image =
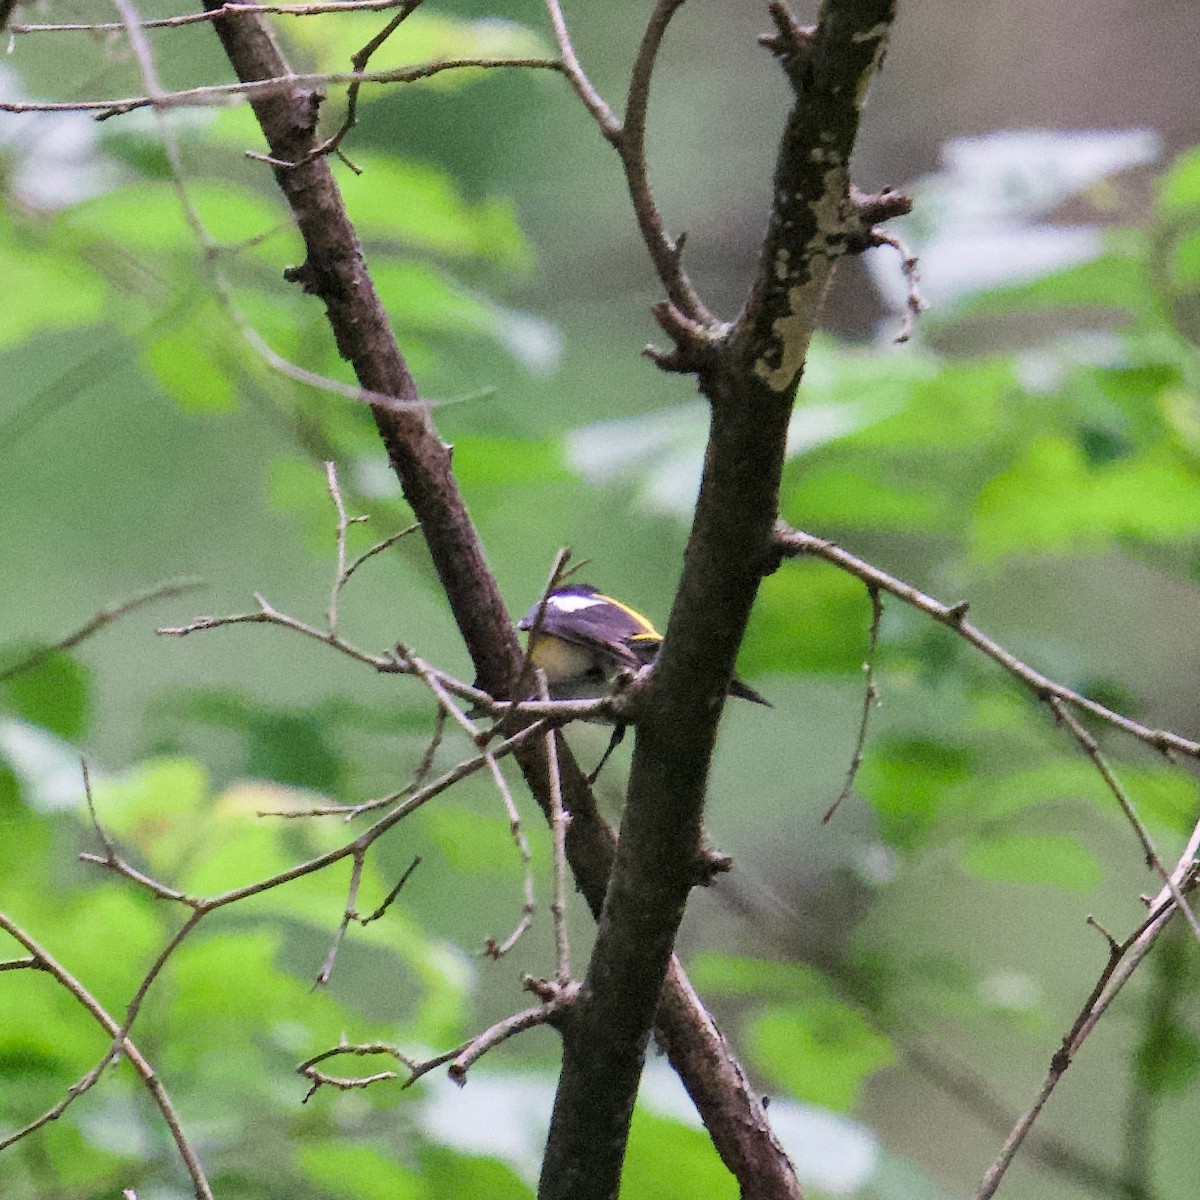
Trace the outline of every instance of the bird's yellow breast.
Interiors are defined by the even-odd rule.
[[[551,683],[574,679],[582,679],[593,673],[596,666],[595,656],[587,650],[552,636],[540,635],[533,642],[530,652],[530,659],[535,666],[543,670]]]

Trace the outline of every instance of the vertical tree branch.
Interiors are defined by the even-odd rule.
[[[540,1200],[608,1200],[617,1194],[627,1134],[648,1038],[689,891],[701,878],[703,798],[719,717],[758,582],[769,568],[791,402],[831,273],[859,225],[850,192],[848,167],[866,89],[881,60],[894,12],[894,0],[824,0],[815,32],[800,30],[782,3],[770,6],[779,33],[772,43],[796,94],[779,150],[773,207],[755,284],[741,318],[718,338],[694,329],[685,312],[662,308],[660,318],[677,342],[671,368],[694,371],[712,407],[704,474],[681,581],[657,664],[634,714],[637,736],[631,779],[613,873],[581,998],[564,1030],[564,1060],[539,1191]]]

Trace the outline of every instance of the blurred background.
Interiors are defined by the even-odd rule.
[[[154,626],[253,608],[253,591],[307,621],[323,618],[333,566],[334,522],[320,462],[335,459],[352,507],[371,516],[359,549],[408,522],[366,412],[273,374],[243,342],[219,289],[279,354],[344,380],[318,305],[281,280],[301,255],[244,108],[184,109],[171,118],[192,200],[225,251],[213,273],[182,216],[153,116],[0,115],[0,512],[0,644],[11,663],[159,579],[197,576],[205,590],[129,617],[0,692],[4,774],[0,898],[120,1009],[170,915],[73,861],[94,839],[82,817],[76,752],[89,756],[102,813],[148,867],[195,892],[268,873],[338,832],[264,827],[254,809],[363,799],[403,786],[429,738],[431,707],[415,683],[373,674],[277,630],[242,628],[168,640]],[[893,229],[918,253],[926,313],[905,345],[899,256],[887,248],[842,264],[799,399],[783,514],[946,601],[970,600],[972,620],[1043,672],[1141,720],[1195,737],[1200,500],[1196,346],[1200,339],[1200,95],[1187,85],[1200,33],[1195,3],[925,1],[901,5],[888,59],[865,112],[854,182],[911,189],[917,208]],[[871,607],[861,585],[809,562],[766,580],[740,669],[776,707],[729,706],[712,782],[708,833],[736,870],[694,900],[680,952],[750,1067],[813,1196],[967,1197],[1025,1106],[1105,960],[1088,914],[1122,938],[1156,885],[1098,776],[1028,696],[940,628],[892,603],[884,613],[863,772],[833,822],[822,824],[856,747]],[[513,615],[535,600],[560,545],[589,561],[582,577],[665,622],[681,562],[706,428],[691,380],[661,374],[641,355],[660,293],[634,226],[616,158],[563,81],[546,72],[490,71],[365,91],[337,172],[404,350],[435,415]],[[519,916],[521,870],[496,796],[480,781],[425,810],[382,849],[380,893],[417,853],[425,860],[388,920],[351,935],[328,994],[306,994],[341,912],[343,881],[329,881],[226,921],[182,959],[144,1023],[230,1196],[529,1195],[557,1057],[553,1035],[534,1033],[484,1062],[461,1094],[432,1078],[410,1091],[323,1094],[302,1111],[290,1066],[339,1037],[441,1047],[522,1005],[518,973],[550,969],[545,914],[509,960],[490,964],[475,951]],[[648,147],[655,194],[695,281],[718,313],[735,316],[754,268],[789,91],[758,35],[770,25],[762,3],[690,0],[672,24],[654,80]],[[1038,1127],[1049,1137],[1013,1167],[1008,1190],[1045,1198],[1191,1196],[1199,1099],[1195,946],[1174,930],[1083,1050]],[[148,1114],[116,1083],[79,1102],[76,1121],[0,1155],[3,1196],[113,1195],[131,1177],[144,1197],[186,1194]],[[15,1129],[86,1069],[100,1045],[24,971],[0,978],[2,1122]],[[470,670],[421,548],[411,538],[357,574],[341,604],[345,634],[375,652],[401,640],[447,671]],[[0,68],[0,99],[107,99],[145,91],[122,32],[13,34]],[[652,1062],[626,1177],[628,1196],[734,1195],[659,1062]],[[456,54],[551,53],[542,5],[428,2],[371,62],[380,67]],[[1198,814],[1194,773],[1096,729],[1171,863]],[[648,4],[566,5],[579,56],[601,93],[619,110]],[[342,71],[385,14],[273,19],[296,69]],[[152,34],[163,84],[183,88],[230,78],[211,30],[199,25]],[[114,7],[43,0],[18,6],[13,24],[117,19]],[[607,767],[599,788],[617,820],[628,750]],[[546,842],[527,803],[541,905],[547,904]],[[586,766],[604,750],[605,729],[569,735]],[[582,972],[591,931],[575,913],[575,964]],[[56,1013],[36,1035],[21,1018],[33,1004]],[[469,752],[450,736],[436,759],[447,768]],[[332,88],[323,119],[335,130],[345,95]],[[182,11],[146,0],[144,18]]]

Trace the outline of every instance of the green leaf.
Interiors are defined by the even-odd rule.
[[[1181,1095],[1189,1090],[1200,1075],[1200,1043],[1195,1034],[1178,1022],[1155,1021],[1152,1033],[1146,1037],[1138,1047],[1136,1059],[1136,1073],[1139,1083],[1152,1096]]]
[[[741,672],[750,676],[775,672],[859,672],[866,655],[870,622],[870,604],[862,584],[848,575],[820,564],[799,562],[764,579],[739,660]]]
[[[879,816],[881,836],[891,845],[899,849],[913,849],[924,842],[944,805],[971,776],[976,768],[974,755],[945,741],[922,738],[887,738],[881,740],[865,758],[859,781],[860,790],[870,801]]]
[[[431,1200],[441,1197],[472,1198],[479,1200],[533,1200],[533,1189],[519,1178],[511,1166],[495,1158],[455,1152],[448,1147],[425,1145],[420,1154],[421,1175]]]
[[[185,411],[231,412],[236,408],[237,398],[233,382],[234,374],[224,343],[219,343],[213,333],[213,322],[230,337],[233,329],[214,305],[204,304],[187,321],[168,330],[154,339],[140,355],[141,364],[171,398]]]
[[[842,1112],[853,1110],[863,1083],[872,1073],[896,1061],[891,1043],[872,1029],[860,1013],[830,995],[813,995],[794,1003],[773,1005],[748,1022],[749,1047],[759,1069],[794,1098]]]
[[[0,701],[26,720],[64,739],[77,740],[86,732],[90,714],[90,675],[68,652],[45,646],[44,654],[33,668],[21,671],[8,680],[0,681]],[[27,660],[41,649],[35,643],[7,646],[0,653],[0,675],[6,668]]]
[[[1091,468],[1080,445],[1058,436],[1046,436],[1035,440],[1021,457],[982,488],[976,508],[973,550],[984,561],[1015,553],[1055,551],[1074,554],[1103,551],[1122,535],[1159,543],[1194,539],[1200,524],[1200,481],[1193,470],[1160,446],[1138,456]]]
[[[198,261],[202,250],[174,187],[167,181],[151,183],[144,180],[68,209],[59,219],[76,234],[120,245],[128,251],[151,252],[159,256],[167,249],[194,252]],[[283,219],[283,209],[257,192],[226,180],[219,182],[196,181],[188,187],[188,197],[214,241],[224,244],[239,244],[275,231]]]
[[[649,1113],[640,1106],[635,1108],[622,1178],[622,1192],[631,1197],[653,1197],[657,1200],[693,1200],[699,1196],[709,1200],[736,1200],[740,1193],[736,1180],[722,1164],[713,1147],[710,1137],[701,1130]]]
[[[109,298],[108,289],[95,271],[76,256],[74,247],[54,242],[40,245],[23,245],[12,224],[0,214],[0,274],[7,298],[0,327],[0,349],[22,342],[38,332],[76,328],[103,319]]]
[[[557,332],[551,324],[532,315],[498,305],[480,293],[467,289],[433,268],[424,264],[385,258],[377,261],[373,273],[379,293],[394,324],[399,328],[428,334],[489,337],[528,370],[545,372],[556,365],[560,350]]]
[[[357,151],[353,157],[362,174],[343,173],[339,179],[348,207],[362,236],[387,238],[402,245],[457,257],[478,257],[514,267],[528,267],[532,254],[518,225],[511,201],[495,197],[472,203],[462,196],[451,177],[438,167]]]
[[[689,975],[700,990],[707,993],[747,996],[783,1000],[793,996],[802,989],[816,986],[820,978],[808,965],[714,952],[704,952],[691,959],[688,964]]]
[[[1093,891],[1099,884],[1103,875],[1093,854],[1072,838],[1046,835],[1022,835],[1014,834],[988,838],[966,848],[959,856],[960,866],[970,874],[989,880],[1022,883],[1050,883],[1068,890],[1083,893]]]
[[[1158,182],[1157,213],[1160,217],[1174,215],[1193,209],[1200,208],[1200,147],[1193,147],[1180,153]]]
[[[545,41],[524,25],[502,18],[463,19],[419,10],[409,15],[398,29],[372,56],[366,68],[372,71],[453,59],[487,57],[544,58],[551,53]],[[332,21],[319,16],[289,23],[286,34],[308,52],[317,71],[350,71],[352,57],[379,33],[381,22],[375,13],[338,13]],[[421,81],[418,86],[452,89],[483,77],[485,70],[455,69]],[[414,84],[367,85],[362,88],[360,99],[376,99],[399,87],[410,87]]]
[[[307,1142],[298,1148],[297,1163],[312,1184],[338,1200],[425,1200],[428,1193],[419,1175],[402,1165],[383,1151],[371,1146],[330,1140]]]
[[[1146,276],[1143,242],[1136,234],[1125,233],[1108,237],[1104,252],[1090,260],[1024,283],[976,294],[953,313],[954,320],[991,314],[1013,313],[1028,317],[1039,310],[1057,310],[1065,316],[1067,310],[1080,309],[1124,310],[1132,314],[1149,314],[1153,304]]]
[[[836,465],[819,463],[806,465],[800,472],[800,483],[788,492],[783,511],[786,520],[812,528],[848,527],[876,530],[891,530],[913,534],[939,531],[953,518],[948,497],[925,486],[907,487],[896,480],[878,481],[869,477],[858,464]]]

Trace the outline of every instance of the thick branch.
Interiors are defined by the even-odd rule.
[[[794,33],[780,4],[771,11],[789,33],[784,63],[797,97],[782,136],[774,205],[754,292],[734,329],[719,341],[687,345],[686,322],[679,322],[677,367],[695,369],[713,410],[702,485],[680,585],[660,655],[637,713],[637,745],[616,862],[581,1000],[564,1032],[565,1055],[539,1194],[542,1200],[607,1200],[617,1193],[627,1131],[647,1044],[676,934],[702,851],[702,811],[708,769],[724,697],[760,578],[769,565],[791,401],[832,268],[855,228],[847,168],[867,84],[880,60],[895,6],[891,0],[826,0],[812,40]]]

